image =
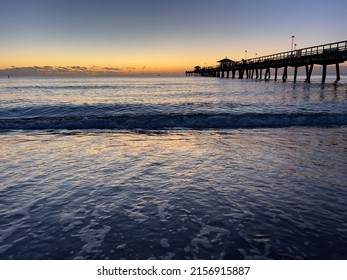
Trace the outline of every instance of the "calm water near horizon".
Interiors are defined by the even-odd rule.
[[[335,85],[332,76],[325,85],[320,84],[318,75],[311,84],[282,82],[192,77],[161,77],[60,78],[0,78],[0,259],[347,259],[347,77]]]

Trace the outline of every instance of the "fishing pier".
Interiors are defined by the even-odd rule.
[[[278,70],[283,68],[281,80],[286,83],[288,76],[288,67],[294,67],[294,82],[297,82],[298,67],[305,67],[306,78],[305,81],[309,83],[314,65],[322,65],[322,83],[324,83],[326,78],[327,70],[327,65],[335,65],[336,73],[336,82],[340,80],[340,68],[339,64],[345,62],[347,59],[347,40],[338,42],[321,45],[300,49],[249,59],[245,59],[236,62],[227,58],[218,61],[219,65],[214,67],[205,67],[195,66],[195,69],[191,71],[186,71],[186,76],[199,76],[235,78],[236,76],[240,79],[263,79],[267,81],[271,79],[271,72],[274,72],[274,81],[277,81],[278,74]]]

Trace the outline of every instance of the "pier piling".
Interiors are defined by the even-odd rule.
[[[325,83],[326,78],[326,74],[327,66],[326,64],[323,64],[322,77],[322,83]]]
[[[340,79],[340,72],[339,63],[336,63],[336,81],[337,83]]]
[[[296,83],[297,78],[298,66],[295,66],[294,73],[294,83]]]
[[[284,82],[286,82],[288,75],[287,74],[287,70],[288,66],[285,66],[283,71],[282,80]]]

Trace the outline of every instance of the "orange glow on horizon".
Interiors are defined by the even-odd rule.
[[[186,55],[178,56],[180,55],[152,54],[142,54],[137,55],[125,54],[117,55],[105,53],[105,54],[86,53],[60,52],[53,53],[37,52],[29,52],[28,50],[21,52],[9,54],[0,61],[0,69],[8,69],[14,66],[20,68],[37,66],[38,67],[50,66],[54,68],[63,67],[71,67],[75,66],[84,67],[90,71],[97,72],[105,70],[107,68],[113,68],[118,70],[107,72],[148,73],[159,73],[163,72],[168,73],[181,73],[192,68],[199,63],[197,57],[190,57]]]
[[[6,53],[0,62],[0,74],[7,75],[6,70],[10,74],[23,73],[29,76],[31,69],[34,75],[115,75],[140,74],[183,74],[188,70],[193,70],[196,65],[203,66],[215,66],[218,60],[227,57],[230,59],[238,61],[244,58],[245,52],[238,49],[226,51],[225,47],[214,48],[212,52],[202,48],[193,49],[189,46],[182,45],[175,49],[165,48],[165,47],[154,49],[149,48],[137,49],[123,49],[116,51],[108,49],[98,49],[88,48],[84,49],[57,47],[47,48],[43,46],[40,48],[25,47]],[[261,52],[257,51],[257,57],[280,52],[277,47]],[[247,54],[247,58],[254,58],[256,53],[252,50],[248,50]],[[347,62],[340,64],[342,74],[345,74],[346,70]]]

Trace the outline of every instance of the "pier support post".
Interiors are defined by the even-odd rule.
[[[221,77],[224,78],[224,71],[222,69],[221,73]]]
[[[336,63],[336,81],[337,83],[340,79],[340,72],[339,63]]]
[[[239,79],[243,79],[244,71],[245,70],[240,69],[239,72]]]
[[[270,68],[269,67],[267,68],[266,69],[264,78],[267,82],[269,80],[271,75],[270,72]]]
[[[322,77],[322,83],[325,83],[326,78],[326,74],[327,66],[326,64],[323,64]]]
[[[261,80],[263,76],[263,69],[260,69],[259,78]]]
[[[234,68],[232,71],[232,77],[234,80],[236,71]]]
[[[294,83],[296,83],[297,77],[298,68],[299,67],[295,66],[294,75]]]
[[[228,79],[230,75],[230,71],[228,69],[227,71],[227,77]]]
[[[313,64],[309,65],[304,66],[306,67],[306,82],[309,83],[310,83],[310,80],[313,68]]]
[[[287,70],[288,66],[285,66],[283,71],[282,80],[284,82],[286,82],[287,78]]]
[[[276,66],[275,71],[275,76],[274,80],[277,81],[277,77],[278,69]]]

